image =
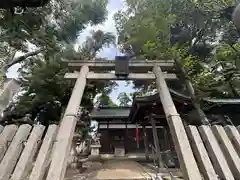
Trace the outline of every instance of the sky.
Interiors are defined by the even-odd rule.
[[[107,6],[108,14],[107,20],[103,23],[103,24],[91,27],[89,26],[82,32],[80,37],[79,38],[79,43],[83,42],[86,38],[86,37],[90,35],[90,31],[94,29],[94,30],[98,30],[99,29],[107,32],[111,32],[116,35],[117,33],[115,26],[115,23],[113,19],[113,15],[119,10],[124,8],[124,0],[109,0],[109,2]],[[122,81],[117,81],[119,87],[113,91],[110,95],[111,99],[112,97],[113,102],[118,103],[117,97],[119,93],[124,92],[129,92],[127,93],[133,92],[132,85],[126,86],[126,82]],[[114,59],[116,55],[121,55],[120,50],[119,52],[118,48],[111,46],[113,47],[108,47],[103,49],[98,55],[109,60],[113,60]],[[17,70],[20,66],[18,63],[10,68],[7,74],[8,78],[17,78],[18,74]]]

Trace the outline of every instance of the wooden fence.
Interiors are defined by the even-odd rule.
[[[203,125],[198,127],[194,126],[187,126],[186,129],[190,144],[196,160],[203,179],[208,180],[216,180],[220,179],[229,180],[240,180],[240,133],[239,135],[240,128],[233,126],[224,126],[226,127],[216,125],[212,126]]]
[[[30,125],[25,124],[20,126],[12,125],[8,125],[4,127],[0,126],[0,180],[43,180],[47,177],[50,164],[58,127],[57,125],[51,125],[46,129],[41,125],[30,126]],[[216,180],[220,179],[229,180],[240,180],[240,127],[238,128],[234,126],[211,126],[203,125],[198,127],[189,125],[186,128],[187,135],[195,158],[203,179],[208,180]]]
[[[44,180],[47,173],[47,170],[51,162],[51,152],[54,147],[54,143],[56,136],[58,125],[50,125],[46,131],[44,126],[40,125],[31,126],[26,124],[20,126],[12,125],[8,125],[4,127],[0,126],[0,180]]]

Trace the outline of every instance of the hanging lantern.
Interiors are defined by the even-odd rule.
[[[17,7],[39,7],[43,6],[51,0],[0,0],[0,9],[9,9]]]

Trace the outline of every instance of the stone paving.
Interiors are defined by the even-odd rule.
[[[135,180],[135,179],[139,180],[143,180],[152,179],[150,174],[139,164],[136,162],[128,160],[110,160],[103,164],[103,167],[93,175],[92,179],[95,180]]]
[[[103,163],[94,163],[88,162],[85,166],[86,170],[85,171],[80,173],[79,170],[68,169],[65,180],[145,180],[156,179],[156,174],[152,167],[146,165],[142,165],[134,161],[130,160],[110,160]],[[165,169],[162,170],[160,170],[159,176],[161,176],[163,180],[170,180],[171,178]],[[176,180],[182,180],[180,171],[177,169],[170,169],[170,170],[173,174],[175,176]]]

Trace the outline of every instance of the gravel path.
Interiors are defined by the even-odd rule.
[[[142,165],[134,161],[128,160],[109,160],[102,164],[103,163],[94,163],[88,162],[86,165],[86,169],[85,171],[80,173],[78,170],[68,169],[65,180],[149,180],[153,179],[156,175],[153,169],[148,166],[144,165]],[[172,169],[169,171],[171,171],[177,180],[181,180],[183,179],[178,176],[181,176],[181,172],[179,175],[180,170],[176,169]],[[164,180],[171,179],[169,175],[166,170],[162,169],[160,174],[163,179]]]
[[[103,164],[103,166],[100,170],[96,172],[92,178],[92,179],[97,180],[136,180],[134,179],[140,180],[144,180],[151,179],[151,174],[148,174],[144,168],[138,163],[133,161],[127,160],[110,160],[112,161],[107,161],[107,162]]]

